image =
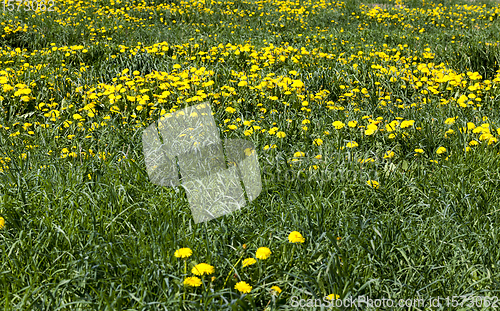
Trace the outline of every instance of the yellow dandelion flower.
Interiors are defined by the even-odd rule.
[[[483,133],[479,138],[479,140],[483,141],[491,139],[494,136],[490,133]]]
[[[272,286],[271,289],[272,290],[276,293],[279,294],[283,291],[282,290],[280,287],[276,286]]]
[[[406,128],[412,126],[413,126],[415,121],[413,120],[404,120],[403,122],[402,120],[400,127],[402,128]]]
[[[450,118],[447,118],[444,123],[448,125],[450,125],[454,124],[456,120],[459,117],[454,117]]]
[[[370,129],[366,129],[364,133],[366,134],[364,135],[370,136],[375,133],[376,130],[372,128],[368,128]]]
[[[389,158],[389,159],[394,157],[395,155],[396,154],[392,151],[388,151],[384,154],[383,158],[385,159]]]
[[[279,132],[278,131],[276,135],[278,138],[282,138],[286,137],[286,134],[284,132],[280,131]]]
[[[248,258],[244,260],[243,259],[242,266],[242,267],[246,267],[252,265],[256,263],[256,260],[253,258]]]
[[[444,153],[448,151],[447,150],[446,148],[441,146],[442,147],[439,147],[436,151],[437,154],[439,155]]]
[[[246,156],[250,156],[254,154],[255,153],[255,149],[251,148],[246,148],[244,151]]]
[[[291,86],[296,88],[300,88],[304,87],[304,83],[300,80],[292,80],[292,82]]]
[[[243,281],[241,281],[237,283],[234,288],[240,292],[243,293],[250,293],[251,289],[252,291],[252,286],[251,286],[247,283]]]
[[[335,129],[341,129],[345,127],[345,124],[343,122],[339,121],[335,121],[331,124],[333,125]]]
[[[336,294],[331,294],[326,297],[328,300],[335,300],[340,298],[340,295]]]
[[[0,229],[4,228],[5,226],[5,219],[4,218],[0,216]]]
[[[174,256],[178,258],[187,258],[191,256],[192,254],[192,250],[189,248],[181,248],[177,250],[176,249]]]
[[[319,139],[315,139],[313,143],[313,144],[317,146],[321,146],[323,143],[323,141],[322,140],[318,138]]]
[[[196,275],[201,276],[207,274],[207,275],[210,274],[214,273],[214,267],[208,264],[204,263],[200,263],[192,268],[191,272]]]
[[[357,121],[356,121],[352,120],[354,121],[349,121],[348,124],[349,127],[353,128],[357,126]]]
[[[263,260],[268,259],[271,254],[271,250],[269,248],[265,247],[261,247],[257,249],[256,254],[256,258]]]
[[[357,142],[353,141],[349,142],[346,144],[347,149],[348,148],[354,148],[359,146]]]
[[[183,282],[185,286],[197,287],[201,286],[202,282],[201,282],[200,278],[196,277],[187,277]]]
[[[289,234],[288,239],[290,243],[303,243],[305,242],[305,238],[297,231],[294,231]]]
[[[379,188],[379,183],[377,181],[373,180],[370,180],[366,182],[366,184],[374,188],[375,189]]]

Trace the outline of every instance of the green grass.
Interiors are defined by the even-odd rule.
[[[320,299],[334,293],[342,299],[364,296],[374,299],[427,299],[467,295],[498,297],[500,293],[500,199],[496,192],[500,186],[499,144],[460,128],[488,122],[494,138],[500,125],[498,72],[499,46],[484,44],[500,42],[499,5],[489,1],[406,1],[400,9],[391,1],[379,1],[386,8],[371,18],[360,1],[285,3],[296,11],[278,11],[280,3],[247,1],[194,3],[170,1],[185,12],[170,10],[160,2],[110,1],[58,3],[56,12],[4,12],[0,17],[0,70],[10,72],[9,85],[26,84],[32,91],[26,103],[11,91],[0,87],[0,165],[7,165],[0,173],[0,215],[6,222],[0,233],[0,304],[6,310],[293,310],[292,299]],[[142,130],[160,117],[160,110],[181,109],[200,89],[206,93],[223,138],[240,138],[252,141],[257,149],[263,186],[260,196],[238,212],[195,225],[184,190],[157,186],[148,181],[142,148]],[[103,94],[91,100],[83,94],[101,83],[116,86],[124,68],[143,77],[157,70],[178,77],[184,71],[203,67],[214,72],[201,82],[214,81],[213,87],[191,81],[186,91],[170,86],[171,95],[162,103],[154,95],[162,94],[161,81],[154,78],[139,87],[143,93],[128,89],[114,104]],[[418,64],[440,63],[464,77],[464,87],[440,81],[434,95]],[[261,90],[237,86],[242,71],[254,87],[270,74],[301,80],[305,85],[286,94],[283,86],[264,86]],[[183,285],[193,266],[205,262],[215,267],[215,274],[203,277],[203,285],[194,289]],[[397,129],[395,138],[380,130],[397,117],[415,121],[415,126]],[[270,257],[244,269],[240,261],[254,256],[258,247],[269,247],[272,253]],[[481,98],[480,106],[459,107],[457,99],[472,93]],[[125,95],[149,95],[151,104],[140,110]],[[383,121],[374,135],[363,134],[369,118]],[[181,247],[191,248],[194,254],[185,260],[176,258],[173,253]],[[303,244],[288,243],[288,234],[297,230],[306,238]],[[408,69],[425,84],[414,90],[415,83],[402,79]],[[253,286],[250,294],[242,294],[233,287],[241,280]],[[266,130],[245,135],[245,119]],[[10,33],[4,28],[17,22],[29,29]],[[151,52],[153,44],[166,41],[169,50]],[[281,139],[267,132],[275,126],[287,134]],[[283,60],[269,61],[268,51],[288,56]],[[467,72],[478,72],[483,78],[475,80],[467,78]],[[87,50],[64,51],[64,47],[82,45]],[[277,296],[270,291],[274,284],[284,290]],[[389,70],[392,65],[398,73],[384,73],[374,65]],[[334,129],[333,121],[345,122],[344,129]],[[352,139],[360,144],[356,149],[345,146]],[[377,189],[366,185],[370,179],[380,183]],[[481,143],[464,152],[472,139]],[[293,162],[295,152],[305,152],[305,156]],[[456,123],[448,125],[444,121],[457,115]],[[467,88],[480,82],[480,92]],[[446,147],[446,154],[435,154],[440,146]],[[223,95],[232,86],[237,95]],[[396,157],[382,158],[391,149]],[[313,143],[318,137],[324,141],[319,147]],[[355,89],[367,88],[367,94],[357,93]],[[229,123],[239,126],[237,130],[228,130]],[[416,147],[426,150],[424,154],[415,154]],[[234,114],[225,111],[228,106],[237,109]],[[50,110],[60,113],[51,121]],[[123,7],[126,14],[110,12]],[[359,123],[354,127],[347,126],[352,119]],[[374,54],[382,51],[393,59]],[[442,9],[439,18],[432,11]],[[318,53],[332,53],[331,59]],[[375,162],[359,163],[371,157]],[[115,104],[121,112],[111,112]]]

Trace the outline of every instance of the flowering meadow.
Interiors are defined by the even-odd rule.
[[[492,1],[426,0],[337,1],[333,0],[261,1],[171,0],[161,1],[111,0],[55,1],[51,12],[35,2],[5,2],[0,18],[0,306],[9,310],[292,310],[291,299],[322,302],[359,297],[403,299],[463,296],[500,297],[500,80],[500,3]],[[248,139],[257,147],[263,192],[247,206],[231,214],[195,225],[184,190],[157,186],[148,181],[142,148],[142,130],[164,115],[203,102],[210,103],[222,138]],[[306,309],[330,310],[335,308],[303,303]]]

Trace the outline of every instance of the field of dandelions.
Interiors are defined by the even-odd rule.
[[[304,308],[331,310],[335,307],[305,305],[312,300],[330,301],[360,297],[395,299],[465,296],[500,296],[500,86],[500,4],[492,1],[371,0],[353,1],[315,0],[279,1],[153,0],[54,1],[54,6],[33,2],[4,1],[0,20],[0,305],[7,310],[293,310],[293,302],[302,299]],[[260,196],[240,211],[195,225],[184,190],[157,186],[147,177],[141,138],[144,129],[163,115],[202,102],[210,103],[222,138],[241,138],[253,142],[257,149],[263,186]]]

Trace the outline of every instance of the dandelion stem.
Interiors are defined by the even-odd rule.
[[[243,257],[243,255],[242,255],[237,262],[233,267],[227,277],[223,286],[224,287],[225,287],[227,282],[233,271],[236,265],[238,265],[238,264],[241,260]]]
[[[184,277],[188,276],[187,275],[187,262],[185,258],[184,260]],[[186,298],[186,290],[184,286],[183,300],[183,304]]]

